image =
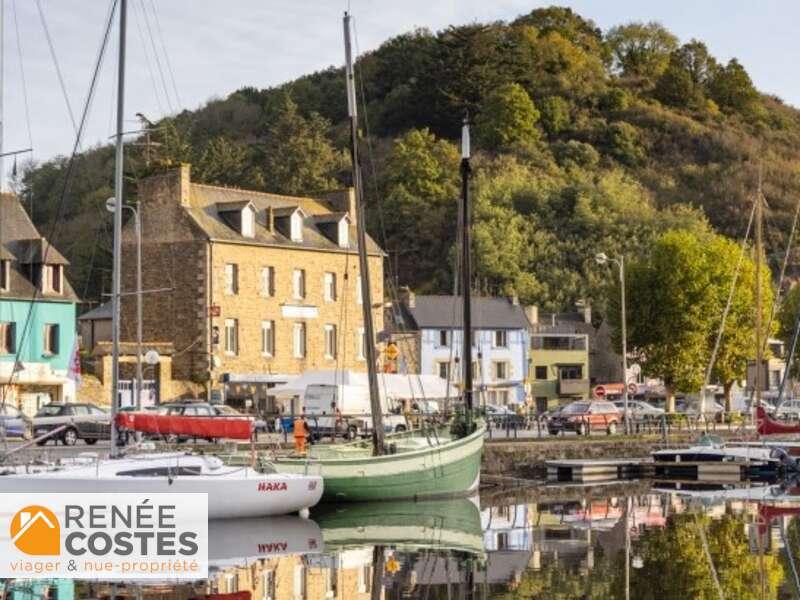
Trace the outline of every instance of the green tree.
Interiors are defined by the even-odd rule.
[[[795,285],[788,291],[783,300],[778,315],[778,337],[786,343],[787,352],[790,347],[800,316],[800,286]],[[795,376],[800,370],[800,357],[797,352],[790,366],[791,370],[791,374]]]
[[[706,242],[707,260],[712,277],[712,289],[717,293],[710,306],[711,318],[708,345],[710,358],[721,324],[722,314],[730,296],[732,301],[729,309],[712,373],[712,381],[722,383],[725,394],[725,409],[731,411],[731,393],[734,382],[746,378],[747,359],[752,359],[754,354],[755,324],[755,261],[749,256],[745,256],[741,263],[735,287],[730,295],[741,253],[740,244],[716,234]],[[761,282],[762,300],[762,323],[766,326],[769,321],[772,304],[772,286],[768,267],[763,263]]]
[[[446,258],[455,239],[457,202],[459,194],[459,165],[460,157],[457,147],[448,141],[438,139],[427,129],[414,129],[395,140],[389,157],[385,187],[386,209],[381,209],[386,235],[384,248],[389,254],[397,256],[400,267],[396,276],[403,282],[415,282],[421,291],[444,291],[452,278],[452,269]],[[381,223],[374,222],[373,230],[380,230]],[[373,211],[369,214],[375,219],[377,211]]]
[[[223,136],[216,136],[206,144],[193,169],[193,177],[199,181],[211,184],[236,186],[259,189],[264,187],[261,175],[255,168],[251,166],[252,162],[246,147],[231,141]]]
[[[688,107],[696,103],[696,89],[693,83],[690,75],[686,70],[675,64],[670,64],[664,72],[659,78],[654,89],[654,96],[661,102],[668,105],[678,107]]]
[[[540,111],[541,115],[540,122],[547,134],[552,138],[563,131],[568,127],[570,120],[570,103],[561,96],[549,96],[540,101]]]
[[[725,67],[717,68],[709,81],[709,95],[724,112],[738,112],[748,117],[757,111],[758,103],[758,93],[753,85],[752,81],[743,66],[735,59],[731,59]]]
[[[639,132],[636,127],[624,121],[618,121],[609,125],[606,131],[606,144],[610,154],[622,163],[629,166],[634,166],[640,163],[645,157],[645,151],[642,146]]]
[[[514,143],[529,143],[537,139],[536,123],[539,119],[540,114],[525,90],[518,84],[512,83],[500,87],[488,96],[483,104],[482,110],[476,119],[476,132],[479,142],[486,148],[493,150],[508,146]]]
[[[308,194],[332,189],[339,185],[333,176],[345,158],[334,148],[328,136],[330,125],[325,119],[315,113],[306,118],[299,113],[297,106],[286,93],[274,106],[270,107],[267,116],[265,140],[260,149],[263,160],[262,175],[265,189],[275,193],[294,194]]]
[[[669,62],[670,53],[677,48],[678,43],[677,38],[660,24],[656,22],[641,23],[635,22],[628,24],[611,28],[606,35],[606,42],[611,50],[616,68],[628,77],[639,78],[648,81],[654,81],[664,72]]]

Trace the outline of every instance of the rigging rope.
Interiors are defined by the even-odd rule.
[[[27,130],[29,144],[29,148],[33,148],[33,142],[31,124],[29,99],[25,74],[22,47],[17,11],[17,7],[16,0],[12,0],[12,11],[16,37],[16,41],[21,79],[21,85],[23,93],[24,108]],[[16,157],[15,164],[16,166]]]
[[[41,5],[41,0],[36,0],[36,4],[39,16],[48,46],[50,55],[55,68],[62,95],[64,99],[72,126],[74,134],[77,135],[78,131],[78,127],[75,118],[69,98],[61,69],[58,61],[57,54],[47,23],[43,9]]]
[[[166,66],[172,85],[178,109],[180,109],[182,104],[171,63],[164,39],[163,33],[154,0],[150,0],[151,9],[155,23],[156,31],[164,56]],[[146,10],[145,6],[142,7]]]
[[[149,74],[151,83],[153,87],[153,95],[161,115],[166,114],[162,104],[157,82],[150,58],[148,49],[141,25],[141,18],[137,10],[137,3],[133,2],[132,4],[136,18],[135,20],[137,31],[142,48],[146,66]]]
[[[151,45],[155,62],[164,91],[167,106],[170,112],[174,112],[168,88],[156,46],[145,4],[144,5],[144,0],[141,0],[141,9],[143,16],[145,25]]]

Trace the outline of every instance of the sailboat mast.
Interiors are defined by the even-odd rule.
[[[5,0],[0,0],[0,193],[4,192],[4,187],[5,173],[3,168],[4,162],[3,156],[4,140],[4,73],[5,51],[4,40],[5,18]]]
[[[462,128],[462,148],[461,171],[462,181],[461,192],[462,210],[461,279],[461,287],[463,303],[463,345],[462,354],[463,394],[467,429],[466,434],[471,433],[471,425],[473,406],[472,340],[471,303],[471,206],[469,190],[469,180],[471,175],[470,154],[470,135],[468,118],[465,117]]]
[[[346,12],[343,19],[344,29],[345,53],[346,63],[345,68],[348,106],[348,114],[350,122],[351,146],[351,156],[353,176],[353,183],[356,199],[356,221],[359,267],[361,278],[361,290],[364,331],[364,338],[363,342],[367,364],[369,389],[373,428],[373,455],[381,455],[385,453],[382,407],[379,392],[376,368],[375,338],[372,314],[372,302],[366,241],[365,207],[362,178],[358,155],[357,130],[357,102],[353,66],[350,29],[350,15]]]
[[[756,311],[755,320],[756,366],[754,381],[755,391],[755,407],[760,406],[762,390],[763,347],[762,340],[762,301],[761,278],[761,264],[763,252],[763,208],[762,177],[760,167],[759,170],[758,187],[756,196],[755,215],[755,287]]]
[[[114,234],[113,241],[112,298],[112,387],[111,410],[111,456],[117,456],[117,437],[116,418],[119,400],[118,390],[119,380],[120,299],[121,283],[121,238],[123,203],[123,162],[124,158],[123,135],[126,29],[126,22],[127,0],[120,0],[118,74],[116,128],[115,186]]]

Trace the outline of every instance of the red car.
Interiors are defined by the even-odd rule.
[[[613,403],[605,401],[577,401],[564,406],[548,423],[549,434],[556,435],[562,431],[574,431],[580,435],[584,435],[592,430],[604,430],[610,435],[615,434],[622,421],[622,414]]]

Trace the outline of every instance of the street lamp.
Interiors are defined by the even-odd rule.
[[[136,276],[137,282],[136,287],[137,309],[137,350],[136,373],[136,411],[141,410],[141,392],[143,384],[142,359],[142,321],[143,317],[142,308],[142,236],[140,215],[138,210],[131,205],[123,204],[122,209],[128,209],[133,213],[134,219],[135,232],[137,241],[137,271]],[[107,200],[105,205],[108,212],[115,213],[116,199],[112,197]]]
[[[618,259],[609,257],[603,252],[595,254],[595,261],[600,265],[604,265],[608,263],[612,263],[617,265],[619,269],[619,276],[621,295],[621,327],[622,349],[623,389],[624,419],[624,425],[625,433],[630,433],[627,378],[627,348],[626,315],[625,282],[624,255],[621,255]]]

